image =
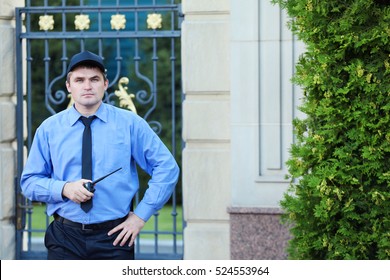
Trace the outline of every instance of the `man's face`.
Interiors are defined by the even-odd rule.
[[[81,113],[94,113],[99,107],[104,95],[108,85],[108,81],[104,79],[103,75],[98,68],[89,68],[81,66],[73,69],[70,75],[69,79],[66,83],[67,90],[70,92],[75,103],[76,109]]]

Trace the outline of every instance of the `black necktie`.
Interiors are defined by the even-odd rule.
[[[92,180],[92,145],[91,128],[90,126],[92,122],[96,117],[97,116],[93,116],[88,118],[81,116],[81,120],[85,126],[83,134],[82,147],[82,178]],[[81,203],[81,208],[86,212],[88,212],[92,207],[92,199],[88,200],[88,201]]]

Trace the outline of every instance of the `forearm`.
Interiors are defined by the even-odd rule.
[[[62,192],[63,187],[66,182],[52,179],[52,178],[43,177],[36,175],[29,175],[31,176],[24,175],[21,180],[21,184],[22,192],[27,198],[33,201],[38,201],[48,203],[52,203],[56,202],[63,201]]]
[[[142,199],[137,206],[134,213],[141,218],[146,221],[157,211],[161,209],[171,196],[177,183],[178,178],[179,174],[179,169],[175,161],[171,161],[169,168],[165,168],[162,166],[160,166],[153,171],[151,180],[149,182],[149,186],[144,195]]]

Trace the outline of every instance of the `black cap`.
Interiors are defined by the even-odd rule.
[[[76,66],[83,64],[84,65],[92,65],[97,67],[103,72],[101,73],[105,73],[105,69],[102,57],[99,56],[91,52],[87,51],[84,51],[74,55],[71,59],[67,69],[67,73],[68,73],[73,70]]]

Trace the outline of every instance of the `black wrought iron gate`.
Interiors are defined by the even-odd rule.
[[[181,95],[180,84],[180,26],[182,18],[179,1],[171,0],[82,0],[32,1],[26,0],[26,7],[16,8],[17,92],[17,177],[15,181],[16,197],[17,259],[45,259],[47,254],[43,244],[44,232],[51,218],[44,213],[45,205],[25,199],[21,193],[19,183],[25,157],[30,147],[36,127],[47,117],[66,108],[72,101],[64,91],[66,68],[69,57],[82,50],[90,50],[104,57],[110,84],[103,101],[135,111],[148,121],[151,126],[160,136],[170,149],[180,164],[181,153],[180,122]],[[156,212],[139,236],[136,243],[136,259],[181,259],[183,254],[182,233],[181,186],[180,181],[166,211]],[[146,175],[141,173],[141,182],[145,185],[147,180]],[[135,206],[142,195],[142,189],[134,201]]]

